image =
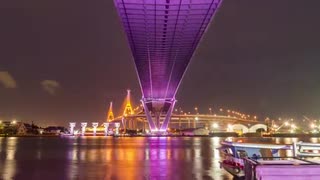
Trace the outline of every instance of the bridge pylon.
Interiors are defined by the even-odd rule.
[[[129,88],[127,91],[126,102],[125,108],[123,114],[123,116],[126,116],[134,114],[134,112],[132,108],[131,101],[131,96]]]
[[[109,122],[113,120],[114,120],[113,108],[113,104],[114,103],[110,102],[109,109],[107,115],[107,122]]]

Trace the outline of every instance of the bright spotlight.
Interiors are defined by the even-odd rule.
[[[212,126],[214,128],[218,128],[220,126],[216,123],[213,123]]]

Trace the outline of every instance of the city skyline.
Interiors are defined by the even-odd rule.
[[[65,124],[70,121],[105,120],[109,102],[113,100],[115,109],[119,109],[125,98],[127,88],[131,89],[134,102],[139,102],[141,94],[130,51],[112,1],[100,2],[92,2],[89,6],[81,1],[74,7],[66,2],[39,2],[32,4],[18,4],[18,2],[7,2],[3,3],[1,20],[5,23],[2,30],[0,46],[3,52],[0,56],[0,82],[0,118],[10,116],[42,123],[49,123]],[[317,118],[320,114],[317,110],[320,104],[319,93],[319,73],[316,68],[319,64],[317,51],[320,47],[317,43],[319,39],[318,31],[320,27],[316,14],[319,3],[315,2],[301,3],[289,1],[277,2],[277,7],[269,2],[245,1],[241,2],[225,0],[195,54],[178,91],[176,107],[192,110],[196,105],[199,109],[224,107],[259,116],[300,116],[305,115]]]

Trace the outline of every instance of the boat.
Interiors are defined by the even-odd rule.
[[[220,162],[220,167],[224,169],[235,177],[239,177],[240,178],[245,176],[244,167],[245,166],[244,162],[244,158],[259,159],[263,157],[268,157],[269,159],[275,157],[279,157],[281,151],[292,150],[292,145],[286,145],[268,144],[248,143],[236,142],[224,141],[222,142],[221,143],[221,147],[217,149],[219,149],[222,155],[223,161]]]
[[[297,169],[301,169],[302,172],[306,172],[304,168],[307,168],[309,173],[311,173],[316,179],[320,179],[320,156],[320,144],[314,143],[306,143],[301,141],[293,144],[285,144],[247,143],[227,141],[223,141],[219,149],[224,160],[220,162],[220,167],[224,169],[235,177],[238,178],[242,178],[245,176],[262,176],[262,174],[269,176],[274,177],[280,173],[282,177],[284,172],[278,169],[286,167],[287,176],[299,176]],[[267,171],[260,169],[268,169]],[[274,171],[269,169],[276,169]],[[303,173],[299,175],[303,175]]]

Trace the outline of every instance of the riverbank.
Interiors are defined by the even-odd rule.
[[[284,133],[270,134],[252,133],[248,133],[240,135],[236,133],[211,133],[208,135],[186,135],[174,134],[164,135],[160,135],[152,134],[154,135],[149,134],[141,135],[130,135],[124,134],[126,135],[113,136],[116,137],[286,137],[301,138],[316,137],[320,137],[320,134],[304,134]],[[0,137],[59,137],[62,135],[56,134],[49,134],[35,135],[31,134],[23,135],[10,135],[0,134]],[[90,134],[91,135],[86,135],[83,137],[106,137],[103,135],[98,135],[94,136]],[[114,135],[110,135],[108,136],[112,136]]]
[[[55,134],[56,135],[50,134],[36,135],[31,134],[23,135],[10,135],[0,134],[0,137],[58,137],[61,135],[57,135]]]

